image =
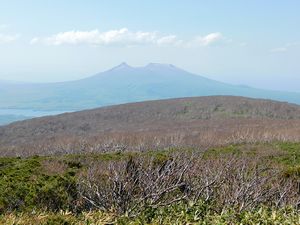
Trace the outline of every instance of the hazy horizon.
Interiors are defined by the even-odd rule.
[[[122,1],[60,1],[56,0],[39,2],[31,0],[25,1],[12,0],[2,2],[0,12],[0,80],[35,82],[56,82],[81,79],[111,68],[124,61],[133,66],[142,66],[151,62],[173,64],[190,72],[212,79],[228,83],[247,85],[259,88],[290,91],[300,91],[300,66],[298,62],[300,55],[300,32],[297,28],[300,20],[299,10],[300,2],[291,0],[282,2],[266,1],[262,2],[257,0],[244,2],[228,1],[191,1],[187,2],[161,1],[141,2],[136,0]]]
[[[244,86],[261,89],[267,90],[278,91],[297,92],[300,92],[300,90],[288,90],[278,89],[266,87],[259,87],[242,83],[227,82],[225,81],[219,80],[212,78],[210,78],[204,75],[194,73],[183,68],[177,67],[176,65],[163,63],[156,63],[150,62],[144,65],[133,66],[129,64],[126,62],[122,62],[117,65],[94,74],[92,74],[75,79],[62,80],[46,81],[35,81],[15,80],[0,80],[0,82],[9,83],[13,84],[22,83],[27,84],[25,83],[38,84],[45,84],[70,82],[74,81],[78,81],[86,79],[102,73],[104,73],[121,65],[124,64],[132,68],[142,68],[146,67],[151,64],[170,65],[174,66],[179,69],[183,70],[192,74],[196,76],[198,76],[206,78],[217,81],[223,82],[229,84]]]

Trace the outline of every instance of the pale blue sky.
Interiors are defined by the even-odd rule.
[[[300,1],[296,0],[244,0],[212,0],[208,1],[194,0],[177,1],[171,0],[125,0],[80,0],[0,0],[0,80],[16,80],[41,82],[71,80],[86,77],[109,68],[124,61],[133,66],[140,66],[150,62],[171,63],[192,72],[211,78],[228,82],[272,89],[278,89],[296,91],[300,91]]]

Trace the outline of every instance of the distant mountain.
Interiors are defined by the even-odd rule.
[[[79,110],[123,103],[172,98],[198,96],[221,95],[229,95],[271,99],[285,101],[300,104],[300,93],[294,93],[264,90],[242,86],[228,84],[205,78],[188,72],[169,64],[159,64],[151,63],[144,67],[132,67],[123,62],[118,66],[106,71],[85,79],[74,81],[57,83],[41,84],[7,83],[0,83],[0,108],[26,109],[47,110]]]

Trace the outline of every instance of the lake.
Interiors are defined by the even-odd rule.
[[[27,109],[0,109],[0,115],[12,115],[16,116],[33,117],[38,117],[52,115],[63,114],[61,113],[71,112],[69,111],[43,111]]]
[[[43,111],[27,109],[0,109],[0,126],[8,124],[12,122],[28,119],[36,117],[40,117],[44,116],[55,115],[65,113],[71,111]]]

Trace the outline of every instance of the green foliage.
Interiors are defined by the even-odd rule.
[[[192,203],[182,201],[173,205],[154,208],[147,208],[134,217],[126,217],[126,215],[116,215],[110,212],[95,211],[88,213],[76,211],[75,205],[78,200],[76,186],[78,177],[91,163],[124,160],[136,157],[152,157],[155,163],[160,164],[169,158],[171,154],[177,151],[193,151],[190,149],[170,149],[163,151],[151,151],[140,153],[117,153],[69,155],[62,156],[19,158],[0,158],[0,224],[108,224],[231,224],[300,224],[300,215],[294,208],[285,208],[275,209],[262,206],[254,210],[238,213],[234,208],[228,208],[224,211],[216,213],[214,202],[206,203],[202,202]],[[236,155],[249,154],[268,159],[282,169],[283,175],[287,178],[300,178],[300,143],[274,143],[272,144],[233,145],[211,149],[204,153],[204,157],[208,158],[229,157]],[[64,213],[59,210],[75,212],[80,214]],[[31,213],[33,212],[44,212],[42,213]]]
[[[204,153],[204,157],[206,158],[210,158],[213,157],[213,158],[227,155],[238,154],[236,155],[241,154],[242,150],[241,152],[240,146],[236,145],[231,145],[224,147],[214,148],[210,149]]]
[[[28,198],[32,193],[32,182],[36,179],[35,175],[40,165],[39,161],[33,158],[24,160],[21,159],[3,158],[0,161],[0,212],[6,209],[13,210],[17,210],[25,206]]]
[[[277,149],[278,148],[282,151],[282,155],[279,157],[278,158],[278,162],[282,163],[289,166],[295,166],[300,165],[300,143],[295,143],[286,142],[282,143],[278,143],[277,145]]]
[[[43,208],[55,211],[62,208],[67,208],[75,197],[76,184],[74,176],[76,172],[73,168],[69,168],[65,173],[61,174],[48,175],[43,171],[42,164],[42,158],[36,157],[26,159],[14,158],[0,158],[0,212],[11,211],[17,210],[18,211],[30,210],[36,208]]]
[[[10,214],[0,215],[0,224],[13,225],[13,224],[24,225],[30,224],[45,225],[53,225],[60,224],[67,225],[76,224],[80,225],[85,224],[91,224],[100,225],[107,224],[130,225],[162,225],[160,224],[169,225],[196,224],[202,225],[215,224],[223,225],[228,224],[255,225],[258,224],[262,225],[277,224],[300,224],[300,215],[298,211],[292,208],[272,209],[263,206],[257,209],[250,211],[246,211],[242,213],[238,213],[232,209],[218,213],[214,212],[211,206],[202,202],[195,204],[179,203],[171,206],[154,209],[147,209],[139,215],[130,218],[125,216],[118,216],[112,213],[106,213],[99,211],[93,211],[88,213],[74,214],[62,211],[54,213],[49,212],[35,213]]]
[[[153,224],[151,225],[168,224],[176,225],[185,224],[254,224],[259,224],[263,225],[274,224],[299,224],[300,216],[296,210],[291,208],[286,208],[278,210],[264,207],[263,206],[255,210],[239,213],[232,209],[230,209],[221,213],[215,213],[212,206],[201,202],[197,204],[185,204],[181,203],[166,207],[162,207],[150,213],[146,211],[134,218],[122,217],[118,218],[117,224],[130,224],[134,225],[143,224]]]

